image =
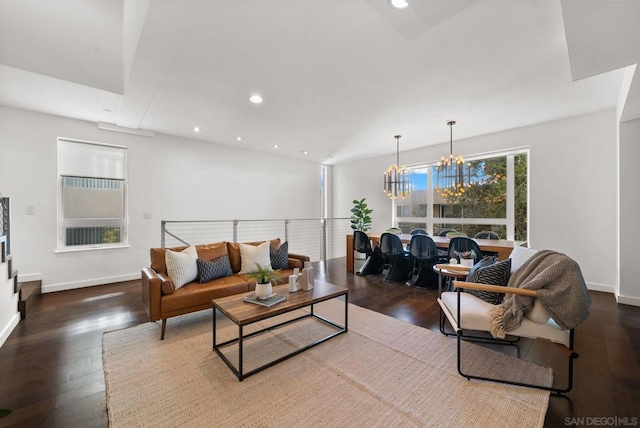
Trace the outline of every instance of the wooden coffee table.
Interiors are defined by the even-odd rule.
[[[274,293],[288,296],[286,300],[268,308],[251,303],[243,302],[243,298],[252,293],[246,293],[213,300],[213,349],[227,365],[240,381],[248,377],[300,353],[338,335],[348,331],[348,289],[324,282],[316,280],[313,289],[309,291],[288,292],[288,285],[273,287]],[[313,317],[335,328],[335,332],[312,343],[246,373],[243,370],[243,342],[252,337],[309,317]],[[344,326],[314,313],[314,304],[335,298],[344,296],[345,311],[344,316]],[[310,306],[309,313],[268,327],[245,335],[244,330],[245,326],[296,310]],[[216,317],[218,310],[238,326],[238,337],[222,343],[217,343],[216,334],[217,334]],[[221,348],[238,343],[238,363],[237,367],[221,352]]]

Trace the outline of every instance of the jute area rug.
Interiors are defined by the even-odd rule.
[[[212,351],[211,310],[169,320],[165,341],[159,341],[160,325],[151,323],[103,334],[103,355],[109,423],[111,427],[330,427],[374,426],[387,427],[542,427],[550,394],[545,391],[464,379],[456,371],[456,340],[353,305],[349,305],[349,331],[264,371],[239,382],[222,360]],[[326,334],[328,327],[317,320],[307,319],[253,338],[245,344],[245,362],[248,370],[267,359],[272,359]],[[471,344],[465,344],[465,362],[469,370],[499,372],[519,379],[547,384],[553,382],[551,369],[541,367]],[[316,312],[340,322],[344,319],[344,302],[333,300],[316,305]],[[222,340],[237,336],[237,328],[227,321],[222,330]],[[224,352],[233,361],[237,361],[237,346]]]

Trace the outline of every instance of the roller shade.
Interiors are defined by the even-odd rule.
[[[100,178],[108,179],[125,180],[127,171],[126,158],[126,148],[122,147],[80,142],[71,141],[63,139],[58,139],[58,174],[62,176]]]

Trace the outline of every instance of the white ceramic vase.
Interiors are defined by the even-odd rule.
[[[261,283],[256,284],[255,291],[256,296],[260,298],[265,298],[271,295],[273,290],[272,289],[272,285],[270,282],[266,284],[259,284]]]

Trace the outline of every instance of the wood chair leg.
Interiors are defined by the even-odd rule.
[[[166,318],[164,319],[162,319],[161,336],[161,340],[164,340],[166,328],[166,324],[167,320]]]

